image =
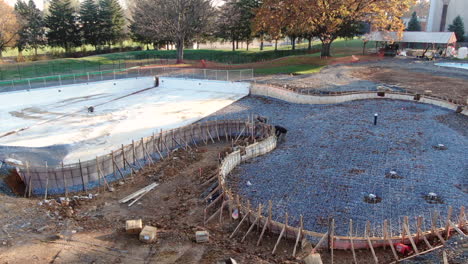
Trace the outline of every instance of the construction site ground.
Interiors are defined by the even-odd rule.
[[[279,235],[266,234],[259,247],[255,246],[260,232],[253,232],[241,243],[242,237],[249,227],[245,224],[234,238],[228,238],[240,221],[231,219],[226,210],[223,214],[222,224],[218,216],[203,227],[205,202],[203,197],[208,187],[200,185],[214,173],[218,164],[218,154],[225,151],[229,144],[216,143],[186,151],[175,152],[170,158],[146,168],[133,177],[112,184],[115,188],[114,192],[95,190],[71,195],[72,200],[68,206],[52,201],[44,204],[44,197],[25,198],[10,196],[0,192],[0,263],[213,263],[231,257],[239,263],[302,263],[301,259],[310,252],[312,245],[299,245],[299,254],[295,259],[291,256],[295,241],[282,239],[275,256],[271,253]],[[276,75],[257,77],[257,81],[306,89],[336,89],[345,90],[353,84],[356,88],[362,84],[374,87],[384,84],[397,86],[410,91],[432,90],[435,95],[464,100],[468,97],[468,72],[463,70],[437,67],[430,62],[422,62],[406,59],[386,59],[328,66],[316,74],[294,76],[290,75]],[[158,227],[158,240],[153,244],[146,244],[139,241],[137,235],[125,234],[125,220],[142,218],[144,224]],[[442,263],[442,251],[447,250],[449,263],[462,263],[466,260],[467,242],[463,239],[456,244],[456,250],[449,247],[434,252],[428,263]],[[158,186],[131,207],[126,204],[119,204],[118,200],[153,182],[159,182]],[[334,263],[353,263],[352,252],[334,250]],[[375,249],[380,263],[390,263],[393,259],[392,251],[388,249]],[[370,250],[357,250],[359,263],[375,263]],[[195,232],[199,230],[208,230],[211,240],[207,243],[195,243]],[[324,249],[319,251],[325,264],[331,262],[329,251]],[[214,208],[208,215],[214,213]]]
[[[258,248],[256,244],[259,232],[252,232],[243,243],[239,242],[249,226],[245,225],[232,240],[228,237],[240,221],[231,219],[227,210],[223,213],[223,223],[216,217],[203,227],[205,203],[203,197],[209,185],[199,186],[216,171],[219,153],[226,151],[227,144],[217,143],[186,151],[180,149],[169,158],[145,169],[126,181],[114,184],[115,192],[101,191],[94,197],[98,190],[74,195],[82,198],[73,198],[68,207],[49,197],[50,201],[46,204],[42,196],[31,199],[0,195],[0,225],[2,232],[0,239],[0,263],[213,263],[231,257],[240,263],[301,263],[300,259],[310,252],[312,245],[304,244],[304,248],[299,250],[297,258],[291,257],[294,241],[283,239],[275,255],[271,254],[278,235],[267,234]],[[158,240],[153,244],[146,244],[139,241],[138,236],[125,233],[125,220],[142,218],[144,224],[158,227]],[[130,208],[127,204],[119,204],[118,200],[155,181],[160,184]],[[334,259],[342,263],[352,263],[351,251],[335,251]],[[208,230],[211,240],[205,244],[195,242],[195,231]],[[367,250],[358,251],[360,263],[373,263],[371,252]],[[376,249],[380,260],[391,260],[391,251]],[[325,263],[329,262],[329,254],[325,249],[321,254]],[[92,199],[84,198],[90,193],[94,195]],[[208,216],[218,209],[214,208]]]

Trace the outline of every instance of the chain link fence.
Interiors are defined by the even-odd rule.
[[[157,76],[161,77],[165,76],[170,77],[213,80],[226,81],[243,81],[254,78],[253,69],[225,70],[200,69],[194,68],[147,67],[145,67],[134,68],[118,70],[111,70],[94,72],[90,72],[78,74],[68,74],[22,79],[0,81],[0,92],[4,92],[33,89],[57,86],[70,85],[76,84],[110,80],[115,80],[129,78],[136,78],[146,76]]]

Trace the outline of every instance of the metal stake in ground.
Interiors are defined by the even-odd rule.
[[[374,125],[377,125],[378,114],[376,112],[374,115]]]

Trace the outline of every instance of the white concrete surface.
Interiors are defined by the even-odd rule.
[[[169,78],[161,78],[159,87],[145,90],[154,86],[153,77],[144,77],[94,83],[47,88],[28,91],[20,91],[0,93],[0,118],[2,122],[0,129],[0,145],[31,147],[42,147],[63,144],[69,145],[70,153],[64,158],[64,163],[75,163],[78,159],[85,160],[92,159],[96,156],[108,153],[123,144],[127,144],[158,131],[184,126],[194,122],[248,95],[250,84],[218,81],[209,81]],[[88,106],[95,106],[95,113],[87,113]]]

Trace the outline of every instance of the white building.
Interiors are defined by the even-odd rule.
[[[468,25],[468,0],[431,0],[430,8],[427,26],[426,31],[431,32],[447,31],[448,26],[452,23],[455,18],[459,15],[461,16],[465,25],[465,29]]]

